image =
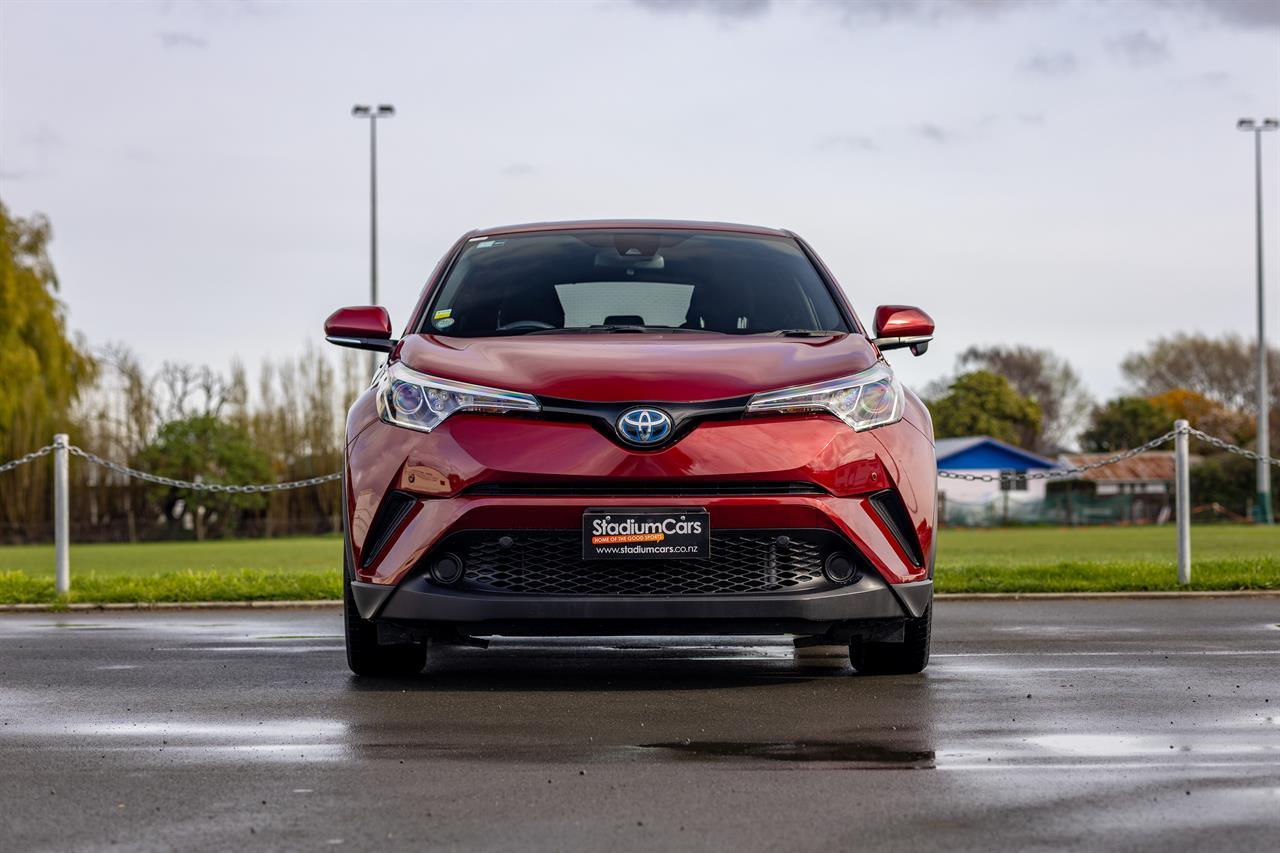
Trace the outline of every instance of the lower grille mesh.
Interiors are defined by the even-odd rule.
[[[446,545],[465,560],[464,588],[473,591],[555,595],[635,596],[763,593],[785,591],[808,591],[832,587],[821,572],[826,554],[840,546],[838,537],[823,531],[735,534],[712,534],[711,560],[582,560],[582,536],[576,532],[544,531],[514,531],[505,534],[489,532],[466,535]],[[778,544],[779,535],[786,535],[787,544]]]

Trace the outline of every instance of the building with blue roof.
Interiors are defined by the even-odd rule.
[[[938,469],[944,471],[994,477],[993,481],[940,479],[938,484],[939,498],[939,522],[945,524],[986,524],[1021,519],[1039,512],[1046,494],[1046,480],[1029,480],[1014,475],[1060,468],[1058,462],[988,436],[970,436],[938,439],[935,446]]]

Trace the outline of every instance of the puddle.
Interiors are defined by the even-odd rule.
[[[86,734],[145,736],[165,735],[205,738],[249,739],[260,738],[273,740],[292,737],[309,738],[340,738],[347,732],[347,726],[344,722],[306,719],[294,719],[279,721],[265,721],[258,723],[231,724],[214,722],[202,723],[188,721],[91,724],[80,727],[79,732]]]
[[[638,745],[641,749],[664,750],[694,758],[736,758],[808,763],[815,762],[854,764],[870,767],[885,767],[911,769],[932,769],[935,765],[935,753],[931,750],[907,750],[881,745],[831,741],[757,743],[753,742],[686,741]]]
[[[1184,734],[1173,733],[1162,737],[1143,735],[1061,734],[1029,738],[1028,743],[1054,753],[1087,758],[1100,758],[1163,755],[1194,752],[1200,755],[1230,755],[1274,752],[1280,745],[1270,745],[1251,742],[1244,743],[1234,740],[1227,742],[1197,738],[1189,742]]]
[[[15,727],[14,735],[39,736],[48,741],[52,737],[57,749],[101,754],[113,753],[147,757],[163,761],[243,763],[247,761],[281,763],[342,761],[350,758],[349,726],[343,721],[301,718],[250,723],[226,723],[214,721],[74,721],[61,725],[50,723]]]
[[[165,747],[165,755],[199,762],[212,761],[229,761],[234,763],[243,761],[291,763],[304,762],[335,762],[349,759],[349,750],[346,745],[308,742],[282,742],[276,743],[222,745],[202,745],[196,746],[182,745]]]
[[[338,640],[343,639],[343,635],[337,634],[296,634],[292,635],[260,635],[252,638],[258,640]]]
[[[156,651],[167,652],[235,653],[297,654],[319,652],[327,653],[345,650],[343,645],[284,645],[280,646],[266,645],[255,646],[245,645],[226,645],[220,646],[157,647]]]
[[[184,738],[200,740],[287,741],[291,739],[340,740],[345,738],[349,727],[345,722],[329,720],[303,719],[291,719],[244,723],[203,722],[182,720],[169,721],[103,722],[92,721],[74,722],[61,725],[46,723],[18,727],[15,731],[21,733],[56,734],[92,737]]]

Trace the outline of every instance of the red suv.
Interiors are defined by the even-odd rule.
[[[800,643],[846,643],[859,673],[917,673],[928,663],[935,536],[936,469],[930,413],[880,356],[888,348],[927,349],[934,322],[915,307],[881,306],[870,332],[859,322],[832,275],[805,242],[789,231],[718,223],[602,221],[511,226],[471,232],[458,241],[434,271],[400,339],[393,339],[388,313],[380,307],[341,308],[326,321],[326,337],[334,344],[387,352],[387,360],[349,412],[344,470],[346,644],[350,668],[359,675],[403,675],[423,668],[429,643],[481,643],[491,635],[794,634]]]

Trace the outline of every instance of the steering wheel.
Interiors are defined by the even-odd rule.
[[[538,320],[518,320],[498,326],[498,331],[511,331],[532,330],[551,329],[558,328],[554,324]]]

